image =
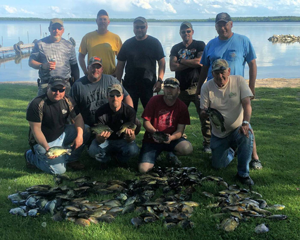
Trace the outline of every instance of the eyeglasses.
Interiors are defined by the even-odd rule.
[[[180,34],[191,33],[191,30],[185,30],[187,31],[184,30],[180,32],[182,33]]]
[[[52,32],[54,30],[62,30],[64,28],[60,26],[61,27],[56,26],[52,26],[51,28]]]
[[[65,91],[65,89],[60,89],[53,87],[52,86],[51,91],[56,93],[58,91],[61,93]]]
[[[116,95],[117,98],[121,97],[121,94],[110,94],[109,96],[110,98],[114,98]]]
[[[137,29],[141,28],[139,29],[145,29],[147,27],[145,26],[135,26],[136,30]]]

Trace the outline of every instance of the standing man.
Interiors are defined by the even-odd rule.
[[[72,43],[62,38],[64,31],[63,20],[55,18],[50,21],[49,29],[50,35],[36,42],[29,59],[29,66],[35,69],[39,69],[38,90],[38,96],[46,93],[48,84],[50,78],[53,77],[59,76],[69,80],[70,79],[72,83],[79,78],[79,70],[78,66],[74,47]],[[70,83],[68,83],[67,88],[67,94],[70,89]]]
[[[73,163],[71,167],[79,169],[84,166],[78,162],[76,167],[74,163],[79,156],[84,148],[84,144],[89,138],[89,131],[86,130],[82,117],[76,105],[74,104],[73,99],[65,95],[67,83],[63,78],[56,77],[50,79],[47,89],[47,93],[37,97],[30,102],[27,111],[26,118],[29,123],[31,131],[29,141],[31,148],[31,150],[26,151],[25,156],[27,167],[36,167],[47,173],[54,174],[61,174],[65,172],[67,163]],[[67,148],[72,145],[74,149],[73,149],[70,156],[66,154],[58,156],[45,156],[51,147],[61,147]],[[74,121],[74,125],[67,122],[69,117]]]
[[[219,36],[213,39],[209,42],[205,48],[201,61],[203,65],[198,84],[196,94],[199,96],[202,85],[207,77],[207,82],[213,78],[211,68],[212,70],[212,64],[215,60],[220,58],[225,59],[228,63],[231,70],[231,75],[237,75],[244,76],[244,68],[247,61],[249,68],[249,86],[253,94],[253,99],[255,94],[255,84],[257,72],[256,55],[253,47],[249,39],[245,36],[232,32],[233,23],[231,18],[229,14],[222,12],[217,15],[215,21],[215,27],[217,32]],[[254,139],[253,153],[251,165],[252,166],[259,169],[262,168],[256,149],[256,144]]]
[[[123,133],[119,132],[123,124],[128,123],[132,125],[135,123],[136,113],[134,109],[128,105],[122,102],[123,98],[123,87],[119,84],[113,84],[108,88],[107,93],[108,102],[99,108],[96,112],[97,124],[100,124],[109,126],[113,132],[104,131],[100,134],[96,135],[96,137],[91,144],[88,151],[91,157],[92,157],[104,164],[110,160],[112,155],[116,157],[121,164],[126,166],[127,163],[130,158],[135,156],[139,153],[139,149],[135,142],[135,134],[134,129],[127,128]]]
[[[178,99],[180,92],[180,84],[178,80],[174,78],[167,78],[164,83],[164,95],[158,95],[151,98],[142,115],[144,121],[143,125],[146,131],[144,137],[140,157],[139,172],[146,172],[150,170],[154,167],[155,161],[162,151],[174,152],[177,155],[188,155],[192,153],[193,149],[191,143],[182,137],[186,125],[190,125],[190,119],[188,109],[186,105],[182,101]],[[152,135],[157,132],[164,132],[167,136],[167,140],[163,142],[157,142]],[[172,158],[173,163],[180,166],[181,162],[177,159]]]
[[[85,124],[90,126],[94,126],[95,122],[95,113],[97,109],[108,102],[107,95],[107,90],[109,86],[113,84],[120,83],[117,79],[110,75],[103,74],[103,70],[104,66],[100,57],[95,56],[90,58],[88,65],[87,71],[87,75],[79,79],[72,87],[71,91],[71,95],[79,108],[84,120]],[[129,105],[133,107],[132,100],[127,91],[123,87],[124,98],[124,102]]]
[[[124,68],[125,66],[125,75],[123,85],[129,93],[132,98],[135,110],[137,111],[139,98],[140,99],[144,108],[153,95],[153,92],[160,92],[165,70],[165,57],[162,46],[159,40],[147,34],[148,25],[146,19],[143,17],[137,17],[133,23],[133,29],[135,36],[127,40],[122,47],[117,58],[118,60],[116,74],[117,79],[121,82]],[[156,62],[158,62],[158,79],[156,75]]]
[[[212,121],[212,131],[211,144],[210,144],[212,151],[212,166],[215,168],[224,168],[234,159],[234,152],[232,148],[237,149],[238,165],[238,172],[236,176],[239,181],[244,184],[251,185],[255,184],[249,175],[249,165],[253,148],[253,133],[251,128],[250,121],[252,111],[250,98],[254,96],[243,77],[239,76],[230,75],[231,70],[226,60],[222,59],[216,59],[212,65],[212,69],[213,79],[205,83],[201,90],[201,117],[208,117],[206,110],[212,108],[219,111],[223,118],[223,121],[219,121],[218,124],[223,123],[225,128],[221,128]]]
[[[170,57],[170,67],[171,71],[175,71],[175,78],[179,80],[180,84],[180,92],[179,99],[182,100],[188,107],[192,101],[195,105],[200,119],[200,101],[196,97],[197,84],[198,82],[201,70],[202,64],[200,64],[201,57],[203,53],[206,44],[202,41],[193,40],[193,36],[194,32],[191,22],[183,22],[180,27],[179,33],[183,41],[173,46],[171,50]],[[210,152],[210,146],[209,148],[210,138],[210,122],[205,120],[201,121],[203,141],[204,152]]]
[[[102,9],[98,12],[96,22],[98,26],[98,29],[85,35],[82,40],[80,45],[78,58],[81,68],[85,75],[87,75],[88,71],[86,67],[85,57],[88,53],[88,59],[94,56],[101,56],[103,60],[103,74],[115,75],[115,57],[119,52],[122,46],[122,42],[119,36],[109,31],[107,28],[110,22],[108,14],[105,10]]]

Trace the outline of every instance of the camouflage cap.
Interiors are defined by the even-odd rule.
[[[180,82],[175,78],[167,78],[164,82],[164,87],[169,87],[176,88],[178,87],[179,89],[180,85]]]
[[[180,29],[188,27],[186,28],[190,28],[193,29],[192,24],[189,22],[185,21],[181,23]]]
[[[51,77],[48,83],[48,85],[51,85],[52,87],[60,85],[66,87],[68,83],[68,79],[63,78],[59,76],[55,76]]]
[[[54,18],[50,20],[50,24],[49,27],[50,27],[55,24],[61,24],[59,25],[63,26],[63,21],[61,19],[57,18]]]
[[[90,58],[88,64],[88,66],[95,64],[100,64],[102,67],[102,59],[100,57],[94,56]]]
[[[147,24],[147,20],[143,17],[139,16],[140,17],[135,18],[133,22],[134,23],[138,21],[140,21],[146,24]]]
[[[123,89],[121,85],[119,84],[112,84],[112,85],[108,87],[108,94],[112,92],[113,91],[117,91],[121,94],[123,94]]]
[[[218,59],[214,61],[212,65],[212,72],[215,71],[223,71],[229,68],[228,62],[226,60],[222,59]]]
[[[215,23],[221,22],[222,21],[228,23],[226,22],[232,21],[232,20],[229,14],[224,12],[220,12],[222,13],[217,14],[215,21]]]

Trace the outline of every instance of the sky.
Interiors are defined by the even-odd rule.
[[[209,0],[53,0],[49,1],[23,0],[0,0],[0,17],[25,17],[50,18],[58,17],[59,18],[95,18],[99,9],[105,9],[111,18],[134,18],[138,16],[144,16],[145,18],[164,19],[200,19],[215,18],[216,14],[220,12],[227,12],[233,17],[262,16],[300,16],[300,0]]]

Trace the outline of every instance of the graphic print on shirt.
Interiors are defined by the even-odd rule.
[[[158,114],[159,115],[158,120],[158,129],[162,131],[163,131],[167,129],[174,128],[173,123],[174,119],[173,118],[173,111],[170,111],[166,109],[161,109]]]
[[[195,57],[196,49],[192,48],[194,49],[181,49],[178,51],[179,59],[194,59]]]

